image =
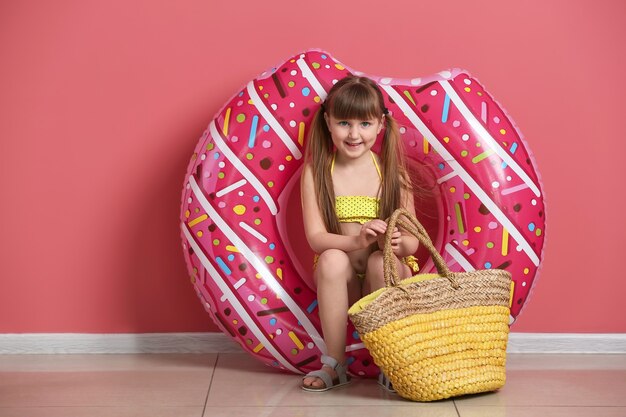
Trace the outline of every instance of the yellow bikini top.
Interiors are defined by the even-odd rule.
[[[374,219],[378,218],[379,206],[379,199],[375,197],[363,196],[335,196],[335,210],[339,222],[346,223],[358,223],[363,224]],[[369,151],[379,176],[382,180],[382,175],[380,169],[373,152]],[[331,164],[331,174],[334,168],[335,156],[334,154]]]

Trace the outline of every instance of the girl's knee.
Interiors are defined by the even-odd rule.
[[[354,273],[349,257],[345,252],[337,249],[328,249],[320,254],[317,260],[315,268],[315,277],[316,281],[340,276],[345,276],[348,281]]]
[[[367,264],[366,279],[366,284],[365,288],[366,292],[371,292],[377,289],[385,286],[384,277],[384,260],[382,251],[375,251],[369,256]]]
[[[367,265],[367,271],[369,272],[376,273],[380,272],[382,276],[383,269],[384,259],[382,251],[378,250],[370,254],[368,258]]]
[[[322,268],[342,268],[350,266],[350,261],[348,255],[344,252],[338,249],[328,249],[321,253],[318,258],[317,263],[317,267]]]

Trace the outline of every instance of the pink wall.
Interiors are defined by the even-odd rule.
[[[626,332],[623,298],[626,290],[623,243],[626,230],[624,187],[626,142],[619,121],[624,121],[626,2],[569,0],[512,2],[450,0],[445,2],[315,1],[247,1],[247,7],[232,1],[142,1],[30,0],[0,3],[0,311],[0,332],[155,332],[216,330],[191,289],[181,252],[178,227],[179,199],[187,162],[202,131],[219,108],[248,80],[293,54],[310,47],[323,48],[348,65],[372,74],[414,77],[456,66],[470,70],[505,107],[522,130],[537,160],[547,194],[548,226],[544,267],[534,293],[513,330],[532,332]]]

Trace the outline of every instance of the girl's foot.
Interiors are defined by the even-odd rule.
[[[318,376],[312,376],[311,374],[307,374],[303,380],[302,388],[306,390],[308,388],[316,390],[320,390],[326,388],[326,384],[322,378]],[[320,371],[328,374],[332,381],[337,380],[337,373],[331,368],[327,366],[323,366]]]
[[[322,354],[321,361],[324,366],[320,370],[311,372],[304,377],[301,387],[303,390],[311,392],[322,392],[348,384],[350,380],[346,373],[346,367],[340,364],[333,358]]]

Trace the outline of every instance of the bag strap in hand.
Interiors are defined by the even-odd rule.
[[[441,275],[447,278],[455,289],[459,287],[453,272],[451,272],[443,258],[435,248],[428,234],[425,229],[417,219],[407,209],[401,208],[396,210],[388,220],[383,252],[384,265],[384,276],[386,287],[396,286],[399,281],[396,259],[391,247],[391,243],[392,235],[396,225],[404,229],[418,239],[429,251],[439,273]],[[401,218],[402,216],[406,221]]]

